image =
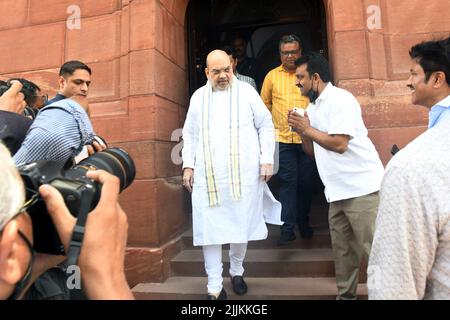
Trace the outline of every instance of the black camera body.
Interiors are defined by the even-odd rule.
[[[123,150],[119,148],[110,148],[85,159],[75,166],[72,161],[65,164],[51,161],[41,161],[20,166],[19,170],[25,185],[27,193],[27,199],[35,198],[36,202],[28,209],[33,225],[34,249],[38,252],[59,255],[65,254],[64,248],[60,240],[56,229],[46,209],[45,203],[39,196],[38,190],[41,185],[48,184],[57,189],[61,194],[68,209],[73,216],[77,217],[83,207],[87,207],[90,211],[94,209],[98,203],[101,193],[101,185],[86,177],[86,171],[93,169],[102,169],[120,178],[120,191],[129,186],[135,178],[135,165],[130,156]]]

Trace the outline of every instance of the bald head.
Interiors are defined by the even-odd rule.
[[[207,66],[205,70],[206,75],[212,86],[216,90],[226,90],[230,85],[232,81],[233,74],[233,70],[230,59],[226,52],[219,50],[215,50],[208,54],[206,62]]]
[[[226,63],[229,58],[228,54],[224,51],[220,50],[214,50],[208,54],[206,61],[206,66],[209,67],[211,63],[225,62]]]

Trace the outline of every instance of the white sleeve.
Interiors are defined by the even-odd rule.
[[[329,117],[329,124],[328,133],[329,135],[338,134],[347,135],[353,138],[356,134],[357,122],[358,117],[361,117],[361,109],[359,104],[357,100],[350,93],[346,93],[339,96],[339,98],[335,100],[330,112]]]
[[[380,202],[374,238],[369,262],[367,283],[370,299],[422,299],[425,293],[427,278],[432,268],[438,243],[437,218],[432,210],[427,210],[427,205],[423,203],[421,195],[423,191],[424,181],[417,177],[417,172],[398,167],[391,167],[385,174],[380,195]]]
[[[197,92],[192,96],[189,108],[187,114],[185,123],[183,129],[183,145],[182,154],[183,164],[183,168],[195,168],[195,155],[197,147],[199,136],[199,122],[198,109],[199,99],[202,95]]]
[[[250,96],[250,102],[254,118],[254,123],[256,128],[258,132],[259,140],[261,151],[260,160],[260,164],[274,164],[275,140],[275,132],[271,114],[261,98],[258,94],[253,88],[249,88],[248,93]]]

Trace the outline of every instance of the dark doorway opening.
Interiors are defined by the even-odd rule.
[[[205,84],[206,78],[204,73],[206,56],[210,51],[231,43],[234,38],[239,35],[247,39],[247,56],[257,59],[259,68],[257,83],[261,84],[267,72],[280,64],[278,48],[278,42],[282,35],[289,34],[295,34],[300,37],[304,51],[318,51],[327,55],[327,40],[325,10],[322,0],[285,0],[281,1],[267,0],[191,0],[187,10],[188,63],[190,94]]]

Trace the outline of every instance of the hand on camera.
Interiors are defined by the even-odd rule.
[[[119,185],[119,179],[103,170],[87,172],[87,177],[96,181],[102,185],[101,196],[97,206],[88,216],[82,249],[78,261],[85,290],[89,298],[94,299],[132,299],[133,297],[125,278],[124,269],[124,258],[126,246],[128,225],[126,215],[118,203]],[[76,220],[69,212],[60,193],[54,188],[48,185],[43,185],[38,189],[46,204],[49,213],[67,250]]]
[[[20,82],[16,80],[11,80],[11,86],[0,98],[0,110],[21,114],[22,114],[26,106],[26,102],[24,100],[24,96],[21,91],[23,86]]]

